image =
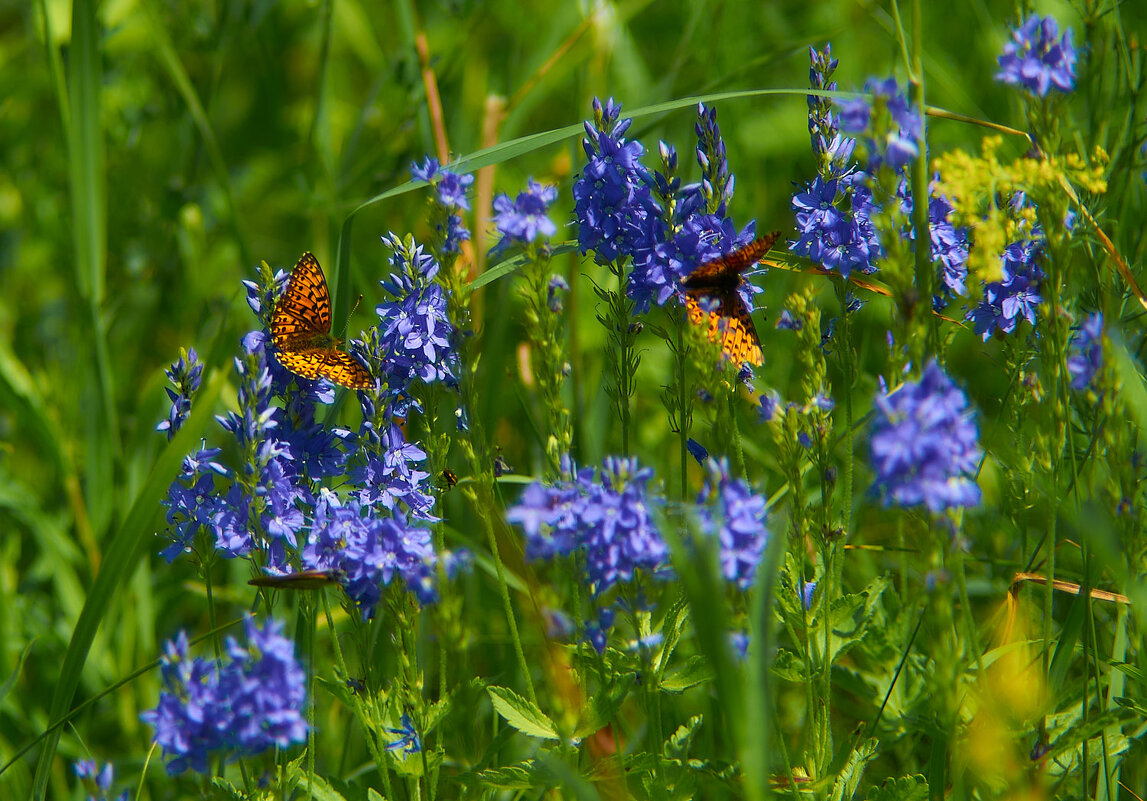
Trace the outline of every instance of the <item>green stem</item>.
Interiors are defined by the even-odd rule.
[[[679,313],[675,318],[677,336],[676,361],[675,369],[678,394],[678,430],[680,450],[680,497],[683,501],[687,497],[688,489],[687,475],[688,461],[688,437],[691,420],[688,411],[687,372],[686,353],[684,341],[684,321]]]
[[[854,443],[852,390],[854,383],[854,351],[851,340],[851,314],[848,308],[846,291],[843,282],[838,284],[840,297],[842,328],[842,361],[845,373],[844,378],[843,397],[846,421],[845,436],[845,449],[843,486],[842,519],[845,537],[851,532],[851,520],[854,473]]]
[[[529,665],[524,654],[505,575],[505,569],[500,553],[494,528],[490,520],[483,518],[490,550],[495,563],[499,589],[515,653],[526,684],[527,693],[531,702],[537,706],[537,699]],[[487,508],[492,508],[492,501]]]
[[[373,757],[382,779],[385,798],[395,798],[391,788],[388,762],[385,751],[380,751],[374,729],[370,725],[362,708],[362,700],[358,695],[354,695],[351,709],[361,727],[368,749]],[[323,609],[330,633],[337,664],[342,675],[346,677],[351,676],[343,655],[326,592],[322,591]]]
[[[927,131],[926,126],[924,72],[922,64],[923,37],[922,32],[922,11],[919,0],[913,0],[912,64],[909,73],[912,90],[913,105],[918,110],[920,119],[920,138],[918,142],[918,152],[913,164],[911,177],[913,202],[913,227],[916,232],[914,253],[915,259],[915,286],[918,293],[917,313],[923,313],[927,322],[926,355],[938,353],[940,340],[936,316],[930,313],[933,295],[934,271],[931,253],[931,242],[929,220],[929,176],[927,158]]]

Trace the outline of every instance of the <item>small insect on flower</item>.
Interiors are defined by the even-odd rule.
[[[375,381],[371,373],[350,354],[338,349],[342,341],[330,336],[332,317],[330,296],[324,275],[316,258],[307,251],[300,258],[291,274],[286,290],[276,305],[272,316],[271,334],[278,351],[278,359],[283,366],[297,375],[310,379],[324,378],[350,389],[369,389],[374,387]]]
[[[340,570],[305,570],[284,574],[272,574],[249,579],[248,584],[253,586],[280,589],[300,589],[304,590],[319,589],[334,584],[340,583],[345,577],[345,572]]]
[[[685,292],[686,309],[690,322],[697,325],[707,324],[709,340],[720,344],[722,352],[738,366],[746,362],[758,366],[764,363],[759,336],[751,319],[748,305],[738,290],[744,282],[743,274],[764,257],[780,237],[779,230],[757,239],[747,245],[697,267],[681,282]]]
[[[448,468],[441,471],[440,478],[441,483],[440,486],[445,492],[457,485],[459,481],[458,475]]]

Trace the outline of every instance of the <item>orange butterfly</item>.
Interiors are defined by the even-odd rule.
[[[275,306],[271,323],[271,335],[277,348],[279,362],[291,372],[308,379],[326,378],[335,383],[350,389],[369,389],[375,386],[372,374],[349,354],[337,349],[342,341],[330,335],[332,315],[330,297],[324,275],[317,260],[310,252],[305,252],[292,271],[286,290]]]
[[[737,291],[743,280],[742,275],[761,259],[781,236],[780,232],[773,232],[757,239],[745,246],[695,268],[681,283],[686,293],[685,301],[687,314],[691,323],[701,325],[707,322],[709,341],[719,342],[723,353],[738,366],[747,362],[756,366],[764,364],[759,336],[750,316],[750,310]]]

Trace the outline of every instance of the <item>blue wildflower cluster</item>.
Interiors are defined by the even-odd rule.
[[[1076,77],[1075,68],[1077,56],[1071,41],[1073,33],[1068,28],[1060,38],[1058,25],[1054,18],[1031,14],[1018,29],[1013,29],[1010,41],[1005,44],[1003,53],[998,57],[1000,70],[994,78],[1008,85],[1020,87],[1031,94],[1040,97],[1046,97],[1052,89],[1064,93],[1074,91]]]
[[[508,510],[507,519],[522,526],[526,536],[526,556],[531,560],[548,560],[578,552],[584,559],[587,577],[595,595],[601,595],[620,582],[631,581],[638,569],[655,575],[667,565],[668,550],[651,515],[646,485],[652,474],[651,468],[640,468],[636,460],[608,457],[599,475],[594,468],[578,470],[575,478],[552,487],[535,482],[524,491],[519,503]]]
[[[1073,339],[1067,362],[1067,367],[1073,389],[1080,391],[1091,389],[1096,375],[1103,365],[1103,315],[1098,312],[1089,316],[1079,327]]]
[[[114,772],[112,764],[108,762],[101,770],[94,760],[82,759],[74,763],[73,769],[76,776],[84,786],[87,793],[86,801],[111,801],[109,795],[114,779]],[[128,801],[131,793],[125,789],[114,801]]]
[[[729,170],[725,145],[716,121],[716,110],[699,104],[695,129],[698,139],[695,155],[702,171],[702,181],[684,187],[676,174],[678,158],[675,148],[660,142],[661,169],[651,172],[640,162],[646,148],[639,142],[624,139],[632,120],[620,118],[621,107],[611,99],[603,106],[599,100],[594,101],[594,121],[585,123],[587,136],[582,142],[588,161],[574,187],[575,212],[579,227],[579,249],[584,253],[593,251],[599,264],[630,257],[633,265],[626,282],[626,295],[634,301],[636,313],[646,313],[653,304],[662,305],[683,298],[680,281],[697,266],[750,243],[755,235],[755,222],[738,231],[725,212],[735,182]],[[742,287],[746,302],[751,303],[750,292],[759,290]]]
[[[896,78],[881,79],[869,78],[863,90],[874,98],[871,104],[864,98],[842,101],[839,120],[841,129],[848,133],[869,134],[865,141],[870,162],[869,173],[886,164],[899,173],[918,155],[922,130],[922,119],[918,110],[914,109],[900,90]],[[873,124],[873,116],[887,114],[889,119],[882,124]]]
[[[967,319],[974,321],[974,332],[986,342],[997,330],[1005,334],[1012,334],[1021,318],[1034,325],[1036,321],[1036,311],[1042,300],[1038,286],[1045,275],[1038,265],[1042,252],[1042,238],[1014,241],[1006,247],[1002,255],[1003,281],[985,283],[983,299],[976,308],[968,312]]]
[[[377,364],[391,394],[390,403],[399,405],[394,412],[404,417],[406,407],[400,399],[408,396],[409,386],[416,379],[428,384],[434,382],[456,383],[458,355],[453,346],[454,331],[448,313],[448,301],[443,287],[433,280],[440,270],[437,261],[411,240],[404,241],[395,234],[382,239],[392,250],[391,265],[394,271],[380,283],[393,299],[375,307],[380,320],[376,329],[377,335],[369,338],[363,347],[371,364]]]
[[[593,103],[594,120],[585,122],[586,137],[581,142],[588,161],[574,184],[575,215],[579,225],[578,236],[579,251],[583,254],[592,251],[599,263],[613,262],[622,256],[633,256],[636,241],[641,239],[651,219],[657,219],[660,212],[652,200],[649,173],[640,161],[645,151],[640,141],[628,141],[625,136],[633,120],[620,118],[621,107],[610,98],[604,105],[596,97]]]
[[[548,209],[557,197],[557,188],[539,183],[530,178],[527,190],[522,192],[513,200],[505,192],[496,196],[493,203],[496,227],[502,238],[494,250],[502,250],[512,242],[531,243],[540,235],[546,238],[552,237],[556,232],[556,226],[547,215]]]
[[[734,190],[734,179],[729,170],[725,145],[716,118],[716,109],[699,104],[695,132],[698,138],[694,154],[702,172],[702,181],[682,187],[676,173],[677,151],[665,142],[660,143],[661,168],[650,175],[654,214],[650,215],[641,236],[634,242],[632,270],[628,278],[626,292],[638,313],[647,312],[653,302],[662,306],[671,301],[681,302],[684,295],[680,282],[697,267],[747,245],[754,240],[756,224],[752,221],[739,231],[725,212]],[[753,308],[752,296],[762,290],[750,282],[743,282],[737,287],[746,305]]]
[[[165,432],[169,441],[175,435],[190,412],[192,398],[201,386],[203,367],[194,348],[181,353],[181,357],[164,372],[175,388],[165,388],[172,404],[168,418],[157,425],[155,430]]]
[[[839,117],[833,113],[831,100],[811,94],[807,98],[809,110],[808,122],[814,155],[817,160],[817,176],[795,192],[792,201],[799,237],[789,245],[793,253],[807,257],[827,269],[836,270],[846,277],[854,270],[869,274],[876,269],[875,262],[882,254],[879,239],[871,218],[875,210],[872,193],[867,184],[867,174],[851,162],[856,140],[840,135]],[[831,57],[831,46],[827,44],[823,52],[810,47],[810,79],[813,89],[836,90],[837,82],[829,80],[839,62]]]
[[[727,462],[709,459],[709,477],[698,499],[702,532],[717,538],[720,548],[720,562],[724,579],[744,591],[751,586],[764,553],[768,537],[765,521],[765,498],[752,491],[744,481],[730,477]]]
[[[308,540],[302,551],[303,566],[308,570],[337,571],[348,596],[360,607],[364,619],[370,618],[381,597],[382,588],[397,579],[423,603],[432,603],[437,599],[434,583],[436,558],[429,529],[408,522],[401,510],[385,517],[372,514],[371,507],[354,498],[341,502],[335,494],[323,487],[314,508],[314,516]]]
[[[884,504],[904,507],[925,506],[932,512],[941,512],[949,508],[974,506],[980,502],[980,490],[974,478],[980,456],[977,428],[969,410],[966,396],[935,362],[929,362],[919,382],[907,382],[893,392],[883,391],[877,395],[871,430],[871,455],[876,474],[875,489]]]
[[[271,342],[264,329],[250,332],[242,341],[243,355],[235,360],[239,407],[218,420],[234,440],[241,464],[234,472],[218,462],[220,448],[205,448],[187,458],[165,501],[171,544],[162,553],[169,560],[194,549],[196,535],[206,533],[204,544],[227,558],[244,557],[269,573],[282,574],[304,567],[338,570],[349,595],[367,618],[394,575],[422,602],[435,599],[436,558],[423,523],[436,520],[425,451],[408,441],[393,419],[418,406],[411,393],[414,382],[453,381],[456,362],[443,288],[432,281],[439,265],[411,241],[401,243],[394,236],[396,273],[383,283],[396,297],[378,308],[381,321],[357,347],[385,375],[378,391],[358,393],[364,417],[357,433],[316,421],[316,405],[334,402],[333,386],[326,380],[310,381],[286,371],[269,351]],[[331,509],[344,504],[318,488],[322,482],[345,476],[349,479],[346,506],[353,508],[364,532],[360,546],[335,558],[303,545],[317,545],[324,536],[335,536],[342,530],[331,522]],[[272,276],[267,268],[262,284],[247,281],[248,301],[265,324],[286,275]],[[372,590],[364,585],[369,579],[379,582]]]
[[[474,175],[461,175],[441,168],[438,160],[428,156],[422,164],[412,163],[411,168],[412,177],[416,180],[423,180],[433,185],[435,190],[432,203],[435,207],[431,215],[431,222],[435,229],[435,241],[441,243],[442,253],[459,253],[461,242],[470,240],[470,231],[465,227],[463,219],[458,212],[470,209],[467,193],[474,181]]]
[[[282,625],[271,621],[262,630],[249,618],[245,626],[247,645],[228,637],[226,645],[227,660],[189,659],[187,636],[182,632],[167,645],[161,669],[165,690],[161,693],[157,708],[143,713],[140,717],[155,729],[155,739],[168,758],[167,769],[172,776],[190,769],[207,774],[209,756],[217,753],[245,756],[259,754],[273,747],[284,748],[305,741],[308,728],[303,713],[307,679],[294,654],[294,644],[281,634]]]

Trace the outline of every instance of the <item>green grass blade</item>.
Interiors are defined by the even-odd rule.
[[[112,485],[119,448],[119,431],[102,309],[105,294],[106,240],[106,162],[101,113],[102,56],[100,45],[100,30],[95,0],[76,0],[73,6],[72,33],[68,63],[68,165],[72,212],[72,232],[77,287],[86,304],[86,335],[94,350],[84,387],[92,413],[86,416],[85,499],[97,537],[109,523],[113,515]]]
[[[215,404],[226,381],[226,373],[217,370],[200,390],[191,413],[181,429],[161,453],[120,528],[110,545],[86,600],[62,663],[61,672],[53,694],[49,718],[53,722],[63,718],[69,711],[92,642],[117,590],[125,585],[149,546],[154,547],[154,520],[161,510],[160,501],[177,475],[184,456],[193,450],[212,421]],[[43,798],[59,738],[58,730],[46,739],[38,761],[33,782],[33,798]]]

